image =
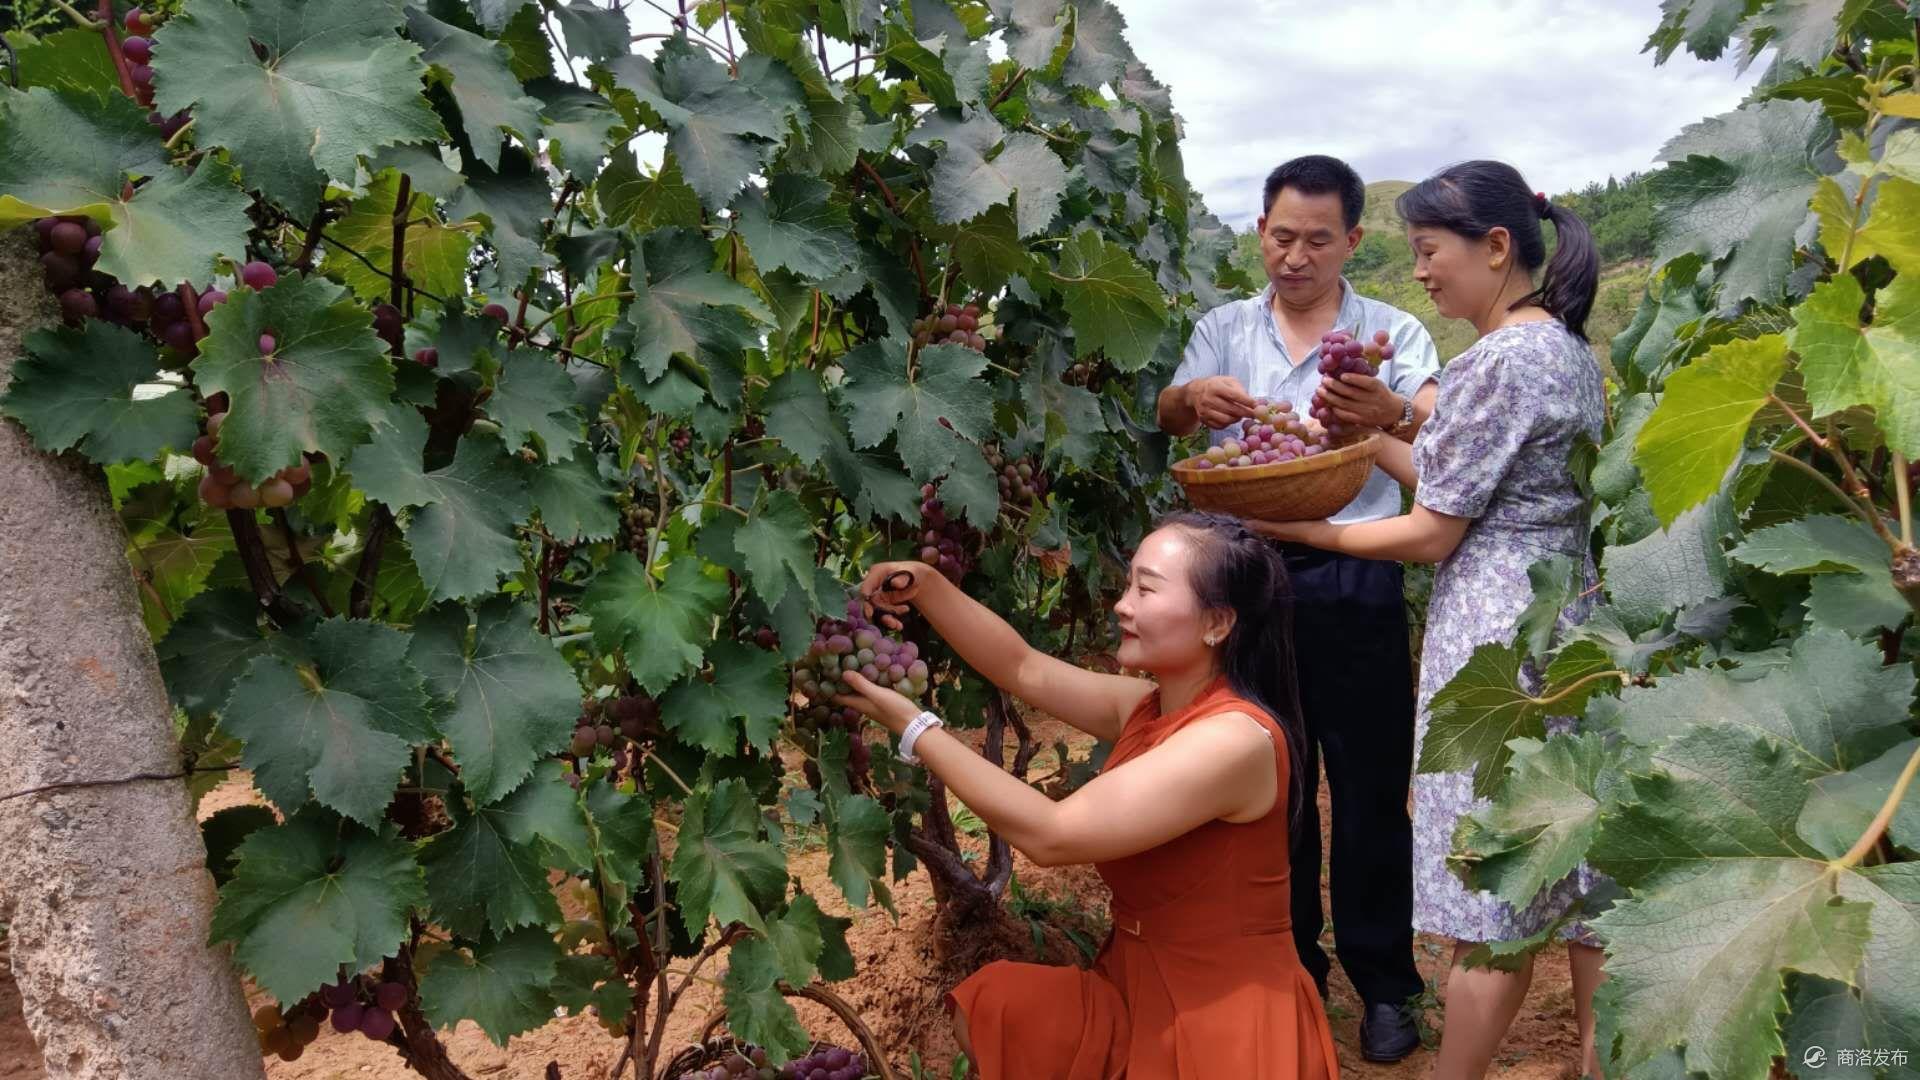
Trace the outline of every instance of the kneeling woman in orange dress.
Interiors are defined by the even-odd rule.
[[[1152,680],[1085,670],[1031,648],[1011,626],[922,563],[896,562],[874,566],[861,589],[875,607],[897,614],[912,606],[980,674],[1027,703],[1116,747],[1100,776],[1057,803],[989,763],[909,700],[849,673],[858,694],[842,698],[902,737],[901,757],[919,761],[1012,846],[1040,865],[1094,864],[1111,889],[1113,930],[1092,971],[999,961],[968,978],[948,998],[958,1037],[983,1080],[1195,1080],[1225,1076],[1283,1080],[1336,1078],[1335,1045],[1314,982],[1299,962],[1290,933],[1289,826],[1307,790],[1290,768],[1300,740],[1286,575],[1280,552],[1233,518],[1183,514],[1145,537],[1131,563],[1127,590],[1113,610],[1123,636],[1117,659]]]

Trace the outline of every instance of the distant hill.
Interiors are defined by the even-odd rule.
[[[1557,196],[1555,200],[1572,206],[1592,228],[1604,260],[1599,291],[1589,325],[1589,336],[1604,359],[1611,339],[1629,323],[1642,295],[1652,253],[1651,204],[1643,176],[1637,175]],[[1424,291],[1412,278],[1412,254],[1405,241],[1403,227],[1393,209],[1396,198],[1414,185],[1409,181],[1387,180],[1369,184],[1362,225],[1367,232],[1347,267],[1348,278],[1361,293],[1404,309],[1425,323],[1443,359],[1459,354],[1474,340],[1473,328],[1463,321],[1441,319]],[[1237,236],[1232,262],[1255,283],[1265,282],[1257,235],[1249,231]]]

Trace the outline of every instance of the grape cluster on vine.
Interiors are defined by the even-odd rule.
[[[943,311],[929,314],[913,321],[911,331],[916,345],[924,347],[934,344],[954,344],[984,352],[987,339],[979,332],[981,309],[977,303],[959,304],[950,302]]]
[[[200,482],[198,492],[201,499],[210,508],[223,510],[285,507],[305,495],[311,486],[311,468],[306,461],[283,469],[257,486],[248,483],[231,467],[217,458],[218,436],[228,414],[224,409],[209,416],[203,434],[196,439],[192,448],[192,456],[207,469]],[[264,354],[272,352],[271,335],[262,335],[260,345]]]
[[[921,487],[922,530],[917,554],[920,560],[935,568],[957,585],[972,566],[974,551],[978,548],[980,539],[977,531],[948,516],[938,495],[936,484],[928,483]]]
[[[112,285],[112,278],[93,269],[103,244],[99,224],[84,215],[38,218],[33,224],[45,286],[58,298],[63,318],[74,325],[86,318],[97,316],[105,307],[106,292]]]
[[[1292,403],[1285,400],[1273,401],[1263,397],[1256,400],[1254,415],[1228,430],[1235,434],[1206,451],[1193,465],[1202,469],[1217,467],[1245,467],[1285,462],[1318,455],[1330,449],[1331,441],[1326,431],[1317,422],[1294,414]]]
[[[995,470],[1000,496],[1003,502],[1012,502],[1017,504],[1036,505],[1042,502],[1049,487],[1048,477],[1032,456],[1008,459],[997,446],[988,446],[985,451],[986,462]]]
[[[384,1041],[399,1027],[395,1014],[408,1003],[409,991],[402,983],[349,977],[323,987],[284,1011],[273,1005],[262,1005],[252,1016],[263,1054],[275,1055],[285,1061],[295,1061],[319,1035],[321,1021],[329,1021],[335,1031],[344,1035],[357,1031],[374,1041]]]
[[[779,1080],[861,1080],[868,1075],[867,1064],[864,1054],[837,1046],[824,1046],[816,1048],[806,1056],[787,1063],[774,1074]],[[709,1072],[709,1080],[720,1080],[720,1077]]]
[[[633,693],[615,697],[606,701],[590,698],[585,701],[569,746],[575,757],[588,758],[604,749],[610,752],[615,771],[625,771],[630,761],[629,745],[659,738],[664,732],[660,722],[659,701],[644,693]]]
[[[652,494],[634,489],[629,489],[615,496],[621,514],[621,545],[629,550],[644,557],[649,535],[656,522],[656,512],[650,504]]]
[[[1323,336],[1318,371],[1325,378],[1336,378],[1347,373],[1375,375],[1380,364],[1393,358],[1394,350],[1389,333],[1385,330],[1377,331],[1372,339],[1363,343],[1346,331],[1336,329]],[[1322,396],[1317,393],[1309,411],[1315,420],[1320,421],[1335,444],[1350,441],[1361,433],[1336,418]]]
[[[796,724],[802,731],[821,733],[836,727],[851,733],[848,779],[857,786],[867,778],[871,752],[859,735],[863,718],[858,710],[835,703],[835,697],[853,692],[843,675],[855,670],[871,681],[917,700],[926,694],[931,674],[915,642],[900,640],[867,619],[857,598],[848,601],[846,619],[821,619],[807,654],[792,667],[791,686],[806,702],[796,713]],[[810,759],[805,770],[809,783],[818,790],[822,782],[817,766]]]

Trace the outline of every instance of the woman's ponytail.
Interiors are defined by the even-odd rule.
[[[1542,278],[1540,286],[1530,299],[1559,320],[1578,337],[1586,338],[1585,326],[1596,296],[1600,269],[1599,256],[1587,224],[1571,208],[1549,203],[1546,219],[1554,225],[1556,240],[1555,250]]]

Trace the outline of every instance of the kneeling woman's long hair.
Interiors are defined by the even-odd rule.
[[[1258,705],[1272,717],[1285,736],[1289,760],[1288,820],[1290,832],[1297,832],[1303,818],[1304,799],[1313,797],[1305,771],[1307,756],[1293,645],[1293,597],[1283,555],[1275,543],[1249,529],[1238,517],[1189,511],[1162,519],[1160,527],[1180,527],[1195,538],[1197,553],[1190,584],[1203,610],[1230,609],[1236,618],[1222,650],[1222,670],[1233,693]]]

